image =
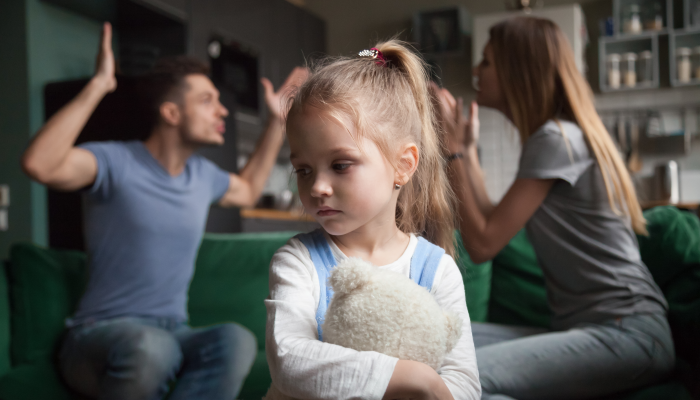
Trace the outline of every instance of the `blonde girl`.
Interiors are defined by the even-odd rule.
[[[457,195],[460,227],[465,247],[475,262],[492,259],[519,230],[525,227],[544,273],[552,319],[550,330],[480,324],[472,325],[484,398],[512,399],[593,398],[653,383],[667,375],[674,366],[674,349],[666,317],[666,301],[640,257],[635,233],[646,233],[645,223],[628,173],[612,141],[595,110],[591,89],[577,69],[567,40],[559,28],[549,20],[531,17],[518,17],[492,26],[481,64],[473,71],[479,82],[477,103],[501,111],[520,131],[522,150],[516,180],[499,204],[492,206],[486,193],[476,151],[478,132],[477,108],[473,103],[469,122],[461,118],[461,105],[445,90],[439,90],[447,145],[453,156],[448,169],[451,183]]]
[[[319,67],[297,92],[288,116],[287,133],[291,151],[291,161],[297,174],[299,195],[306,211],[318,221],[323,229],[293,238],[275,254],[270,266],[270,299],[266,301],[268,312],[266,350],[275,392],[284,396],[305,399],[478,399],[480,391],[462,278],[454,261],[452,196],[445,173],[424,63],[401,42],[390,39],[357,57],[334,59]],[[429,251],[434,273],[431,284],[426,285],[440,306],[457,313],[463,320],[463,332],[458,344],[448,355],[438,372],[419,362],[401,360],[374,352],[361,352],[322,342],[322,322],[331,294],[326,285],[327,274],[335,264],[348,257],[358,257],[381,268],[410,276],[413,254]]]

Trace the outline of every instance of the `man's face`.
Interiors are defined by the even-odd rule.
[[[196,145],[222,145],[224,141],[225,124],[224,119],[228,114],[228,110],[219,102],[219,92],[207,76],[200,74],[192,74],[185,77],[186,87],[183,96],[181,111],[183,116],[180,125],[180,132],[184,142]]]

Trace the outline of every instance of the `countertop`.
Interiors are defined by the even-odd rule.
[[[285,211],[273,209],[241,209],[240,213],[242,218],[275,220],[294,221],[298,221],[315,222],[315,220],[308,214],[289,211]]]

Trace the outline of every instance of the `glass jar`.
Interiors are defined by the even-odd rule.
[[[692,58],[692,68],[694,72],[694,77],[696,80],[700,80],[700,46],[698,46],[694,48]]]
[[[640,33],[642,30],[642,25],[640,15],[640,8],[638,4],[631,4],[626,8],[623,19],[623,33]]]
[[[653,71],[652,52],[648,50],[638,53],[638,70],[638,81],[642,84],[647,85],[651,85],[653,81]]]
[[[676,49],[677,78],[680,83],[687,83],[691,81],[691,49],[687,47],[681,47]]]
[[[637,79],[636,70],[637,53],[630,52],[623,54],[622,67],[622,73],[624,84],[627,87],[631,88],[636,86]]]
[[[620,55],[615,53],[607,55],[607,78],[608,86],[612,89],[618,89],[620,86]]]
[[[700,0],[690,0],[690,11],[691,25],[696,26],[700,26]]]
[[[644,30],[651,31],[659,31],[663,30],[664,25],[663,16],[663,7],[661,2],[657,1],[654,1],[646,7],[644,7],[645,11],[644,16]]]

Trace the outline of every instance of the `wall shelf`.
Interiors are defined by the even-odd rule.
[[[693,62],[693,58],[698,56],[693,55],[696,48],[700,48],[700,26],[693,29],[687,28],[682,30],[678,30],[669,34],[669,66],[670,82],[673,87],[690,86],[695,86],[700,85],[700,66],[697,65],[697,62]],[[691,54],[688,58],[690,62],[689,80],[684,82],[679,79],[680,72],[677,54],[678,48],[689,48]]]
[[[674,27],[673,18],[673,0],[613,0],[614,37],[634,37],[640,35],[652,33],[657,34],[665,33]],[[631,7],[637,7],[637,11],[639,27],[639,32],[630,32],[631,24],[628,18]],[[660,21],[655,20],[657,16],[660,17]],[[661,27],[653,25],[661,23]]]
[[[643,33],[633,36],[629,35],[617,37],[600,37],[599,42],[599,81],[601,92],[614,92],[640,90],[658,88],[659,86],[659,56],[658,35],[655,33]],[[620,71],[620,83],[619,87],[611,87],[609,80],[609,76],[607,62],[608,56],[612,54],[617,54],[621,56],[626,53],[634,53],[638,55],[644,51],[650,51],[652,56],[651,60],[652,68],[652,79],[649,83],[640,81],[640,75],[635,69],[636,79],[635,86],[626,86],[624,77]],[[623,61],[620,61],[620,66],[622,66]],[[635,63],[638,64],[639,60]]]

